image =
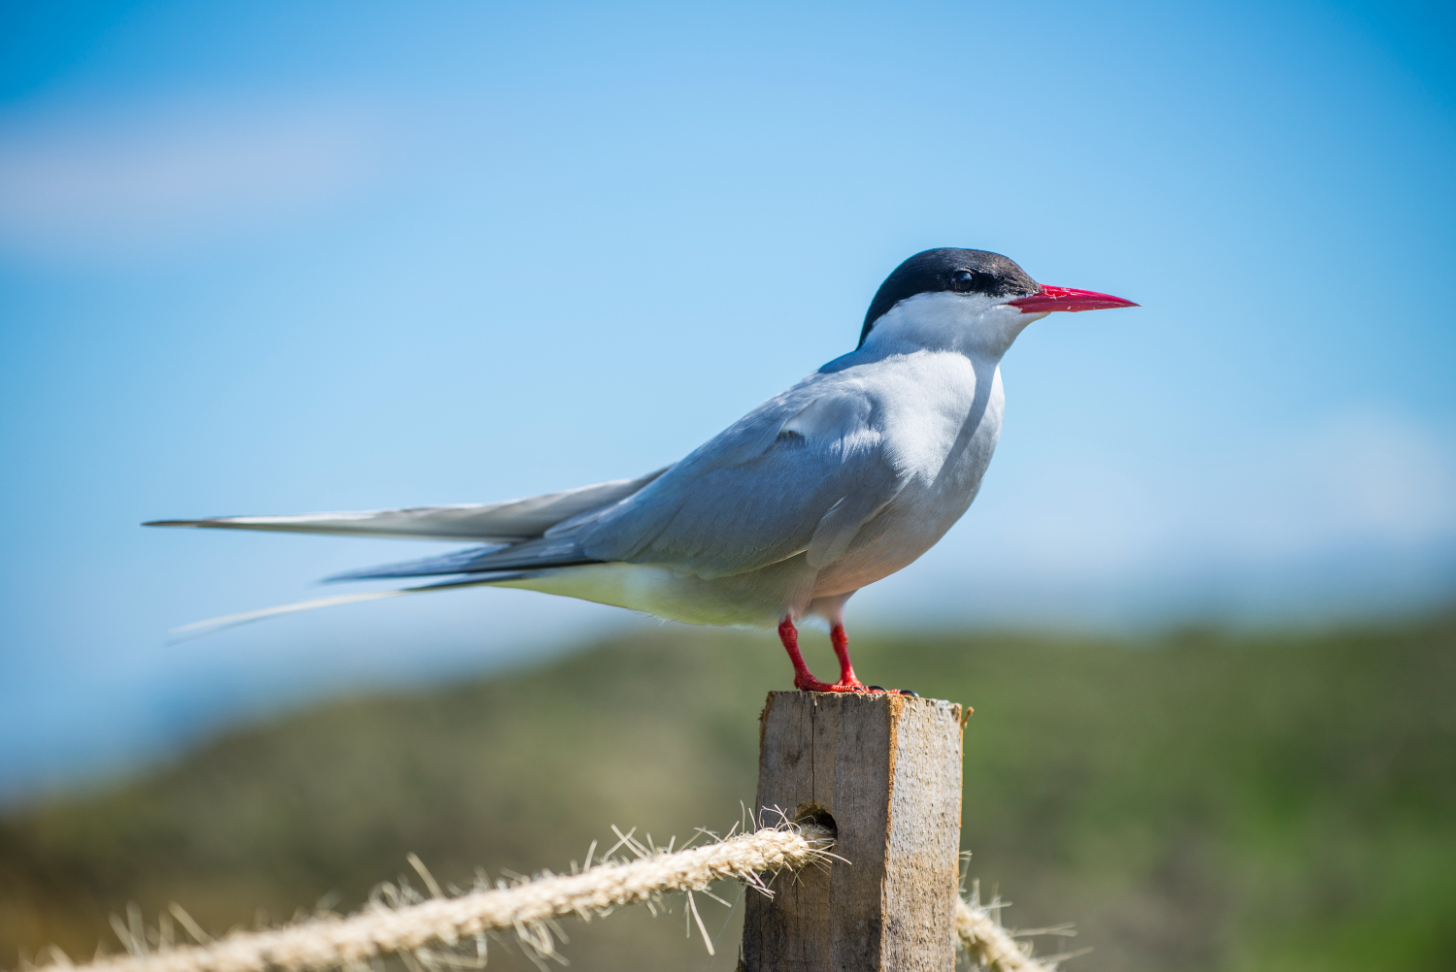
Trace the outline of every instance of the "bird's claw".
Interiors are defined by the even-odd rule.
[[[913,690],[897,689],[886,689],[877,685],[866,685],[858,680],[844,680],[834,683],[825,683],[811,676],[807,678],[796,678],[794,682],[795,688],[803,691],[818,692],[875,694],[898,695],[910,697],[920,697]]]
[[[870,691],[865,685],[857,680],[832,683],[825,683],[811,676],[806,678],[796,677],[794,681],[795,688],[803,691],[845,693],[862,693]]]

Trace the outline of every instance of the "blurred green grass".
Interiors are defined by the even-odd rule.
[[[974,853],[969,872],[1015,901],[1005,920],[1024,927],[1074,921],[1093,953],[1069,966],[1074,970],[1446,970],[1456,963],[1456,617],[1331,631],[1239,636],[1195,628],[1141,641],[979,632],[944,632],[859,639],[855,665],[866,678],[975,706],[967,728],[963,844]],[[466,885],[477,871],[560,869],[618,824],[666,838],[701,825],[726,830],[754,794],[758,716],[767,688],[787,686],[788,666],[771,637],[670,627],[589,648],[538,668],[446,688],[346,699],[225,735],[173,764],[125,783],[27,808],[0,821],[0,967],[51,942],[85,957],[109,934],[106,916],[135,901],[149,916],[176,900],[213,931],[287,917],[338,891],[341,909],[358,905],[374,883],[400,875],[414,850],[441,880]],[[685,934],[682,909],[655,920],[640,908],[588,925],[568,923],[565,950],[575,970],[733,969],[739,914],[704,901],[704,920],[722,938],[716,960]],[[514,946],[492,947],[491,968],[531,968]],[[809,636],[816,662],[832,668],[823,637]]]

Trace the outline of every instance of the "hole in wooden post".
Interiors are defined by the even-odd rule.
[[[827,840],[832,843],[837,840],[838,834],[837,823],[827,808],[817,803],[806,803],[798,806],[794,812],[793,823],[808,839],[816,839]]]

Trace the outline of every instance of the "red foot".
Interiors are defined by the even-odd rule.
[[[884,689],[872,689],[866,686],[856,677],[848,656],[847,637],[842,625],[834,625],[831,631],[831,638],[841,669],[840,679],[835,683],[828,683],[818,680],[807,667],[798,646],[797,631],[790,618],[786,617],[779,626],[778,633],[795,669],[794,686],[802,691],[835,692],[884,692]]]
[[[796,674],[794,681],[795,688],[805,691],[830,692],[858,692],[865,693],[873,691],[857,680],[849,682],[826,683],[814,678],[811,674],[804,678]],[[883,688],[875,691],[884,692]]]
[[[841,678],[831,690],[836,691],[858,691],[896,695],[917,696],[913,691],[894,689],[884,689],[878,686],[866,686],[856,678],[848,653],[848,637],[842,625],[836,624],[831,629],[831,640],[841,668]]]

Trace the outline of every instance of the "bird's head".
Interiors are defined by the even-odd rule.
[[[1026,325],[1051,313],[1137,306],[1133,302],[1101,293],[1040,285],[1012,260],[995,252],[941,247],[916,254],[897,267],[879,288],[866,315],[859,346],[944,347],[974,353],[990,353],[999,357]]]

